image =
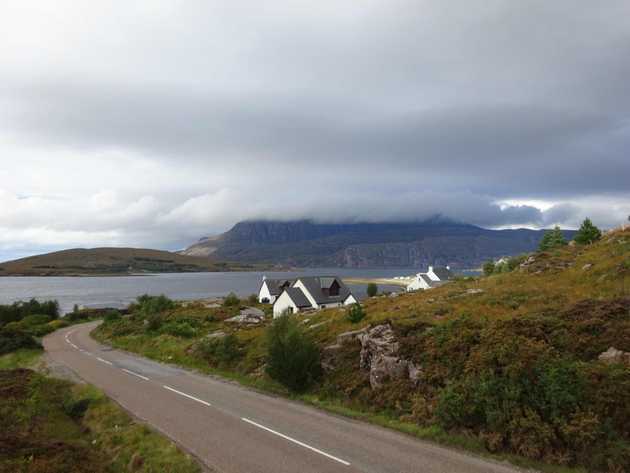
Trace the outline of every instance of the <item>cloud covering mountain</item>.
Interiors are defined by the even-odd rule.
[[[487,227],[575,225],[587,214],[599,225],[610,226],[625,220],[630,211],[630,9],[628,1],[464,1],[458,2],[375,0],[358,3],[287,1],[176,2],[164,0],[95,2],[9,0],[0,5],[0,259],[67,246],[132,245],[175,249],[203,235],[222,231],[242,219],[313,219],[326,222],[420,220],[437,213]]]

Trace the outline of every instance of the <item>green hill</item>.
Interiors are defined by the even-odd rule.
[[[364,304],[365,319],[351,324],[343,308],[294,315],[298,328],[318,344],[324,375],[309,386],[301,399],[333,410],[381,423],[416,435],[494,455],[548,471],[630,472],[630,229],[609,232],[597,243],[587,246],[574,245],[531,255],[513,272],[478,278],[464,278],[428,291],[369,299]],[[289,393],[265,372],[269,362],[267,330],[271,322],[240,328],[224,321],[236,314],[236,308],[206,308],[200,304],[152,315],[150,328],[143,322],[146,315],[140,312],[126,320],[101,326],[96,335],[114,345],[161,360],[168,360],[209,372],[216,372],[282,393]],[[217,342],[205,337],[210,333],[234,335]]]
[[[202,258],[177,254],[165,251],[129,248],[96,248],[94,249],[71,249],[0,263],[0,276],[64,276],[97,275],[121,275],[139,273],[185,272],[225,271],[253,269],[252,265],[222,263]]]

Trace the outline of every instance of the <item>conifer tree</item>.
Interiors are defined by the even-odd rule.
[[[601,233],[600,229],[593,224],[589,218],[586,218],[583,222],[574,239],[578,244],[590,244],[597,241],[601,238]]]

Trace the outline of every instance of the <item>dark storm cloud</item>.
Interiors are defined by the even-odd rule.
[[[62,0],[56,5],[0,11],[0,67],[3,79],[0,86],[1,165],[0,200],[21,211],[0,213],[0,230],[25,231],[24,221],[35,221],[55,239],[72,242],[73,232],[92,231],[94,241],[140,241],[162,235],[157,244],[185,241],[195,234],[223,229],[241,218],[315,218],[321,220],[385,220],[418,219],[438,213],[486,226],[573,224],[586,214],[609,226],[630,210],[630,2],[615,0],[598,3],[568,0],[519,2],[497,0],[451,2],[372,0],[359,5],[330,2],[265,2],[265,7],[249,2],[141,2],[129,10],[124,2],[84,4]],[[45,200],[20,202],[14,198],[20,194],[63,195],[68,207]],[[49,215],[75,215],[51,220]]]

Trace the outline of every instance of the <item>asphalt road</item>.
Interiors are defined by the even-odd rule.
[[[444,448],[383,428],[329,414],[296,402],[258,393],[232,383],[196,374],[108,348],[93,340],[88,334],[98,323],[91,323],[63,329],[44,338],[44,347],[54,362],[68,367],[84,380],[98,387],[129,411],[175,441],[205,464],[211,471],[235,473],[434,473],[514,473],[518,469]]]

